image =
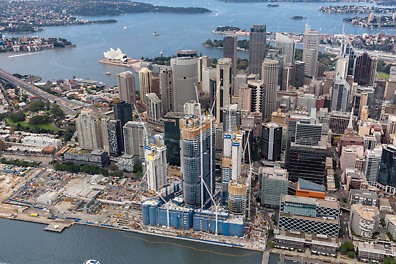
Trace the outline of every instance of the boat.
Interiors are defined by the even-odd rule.
[[[100,264],[100,262],[96,260],[92,259],[88,259],[90,260],[87,260],[83,263],[86,264]]]
[[[291,19],[296,20],[300,20],[307,19],[307,17],[299,16],[295,16],[291,17]]]
[[[106,75],[111,75],[111,73],[109,72],[105,72]]]
[[[268,7],[279,7],[279,4],[267,4]]]
[[[160,35],[156,32],[153,32],[153,36],[157,37],[158,36]]]
[[[123,26],[125,27],[122,29],[126,30],[127,28],[127,26]]]

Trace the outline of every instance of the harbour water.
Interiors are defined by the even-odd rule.
[[[62,234],[44,231],[44,225],[0,219],[0,263],[15,264],[82,264],[86,259],[97,259],[103,264],[131,264],[162,263],[201,264],[199,263],[234,264],[260,264],[262,259],[262,253],[253,251],[211,245],[194,242],[182,241],[146,235],[142,235],[129,232],[123,232],[100,228],[77,225],[65,230]],[[277,263],[278,257],[273,255],[270,263]]]
[[[178,49],[195,49],[204,55],[218,58],[222,56],[222,50],[214,48],[206,48],[201,44],[208,39],[218,39],[222,36],[212,34],[212,30],[221,25],[232,25],[248,30],[252,24],[267,24],[267,31],[276,31],[302,33],[306,23],[311,24],[312,28],[319,29],[324,33],[342,33],[342,18],[351,15],[337,14],[324,14],[317,10],[322,5],[347,4],[345,3],[280,3],[279,7],[268,7],[266,3],[227,3],[214,0],[199,1],[187,0],[153,0],[148,2],[158,5],[179,6],[201,6],[211,9],[213,13],[188,15],[182,14],[162,14],[152,13],[132,14],[105,18],[112,18],[117,19],[119,23],[76,26],[54,27],[46,27],[44,31],[31,34],[46,37],[63,37],[76,44],[76,48],[53,50],[36,53],[17,54],[4,53],[0,54],[0,68],[13,73],[34,74],[42,76],[44,80],[54,80],[64,78],[70,78],[74,76],[102,81],[111,85],[116,84],[116,74],[125,70],[125,68],[101,64],[97,62],[103,56],[103,52],[111,48],[119,48],[130,57],[135,58],[159,56],[161,52],[166,56],[173,56]],[[379,32],[379,31],[356,27],[346,24],[345,33]],[[307,17],[306,20],[294,20],[290,18],[297,15]],[[246,53],[240,52],[239,56],[243,58],[248,57]],[[396,31],[385,29],[378,30],[390,33]],[[152,32],[157,32],[160,36],[154,37]],[[86,19],[103,19],[97,18],[87,17]],[[108,71],[112,75],[104,75]]]

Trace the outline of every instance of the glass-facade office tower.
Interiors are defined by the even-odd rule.
[[[183,183],[183,196],[186,205],[191,207],[198,208],[202,206],[202,200],[205,205],[209,198],[209,194],[201,182],[201,174],[203,179],[211,192],[213,193],[215,188],[215,130],[214,119],[207,116],[200,117],[192,115],[187,115],[180,120],[181,139],[180,143],[181,151],[181,167]],[[202,134],[201,131],[201,122],[202,124]],[[201,139],[202,141],[202,150],[201,147]],[[212,121],[212,127],[210,124]]]
[[[113,106],[115,119],[120,120],[121,124],[121,127],[123,127],[127,122],[132,120],[132,111],[131,104],[130,104],[126,102],[122,101],[118,103],[115,103]]]
[[[384,185],[388,185],[394,187],[396,187],[396,146],[392,145],[385,145],[383,148],[382,153],[379,173],[378,182]]]
[[[250,32],[249,53],[249,73],[251,74],[255,74],[260,75],[261,73],[261,66],[266,54],[266,26],[264,25],[253,25]]]

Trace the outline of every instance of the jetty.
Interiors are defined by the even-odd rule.
[[[58,219],[60,220],[56,220],[49,223],[47,227],[44,228],[45,231],[48,231],[60,233],[65,229],[73,225],[74,223],[75,222],[70,220]]]

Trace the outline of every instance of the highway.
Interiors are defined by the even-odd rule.
[[[65,98],[58,97],[47,92],[22,80],[21,80],[10,74],[0,69],[0,79],[1,79],[23,90],[29,94],[39,96],[51,102],[56,102],[62,109],[66,114],[70,114],[74,115],[78,113],[81,105],[76,102],[71,101]]]

